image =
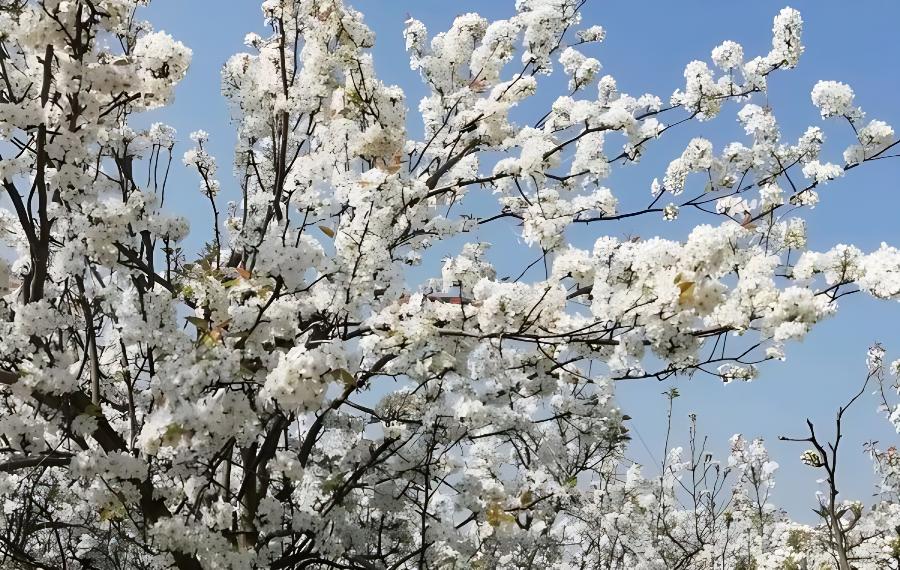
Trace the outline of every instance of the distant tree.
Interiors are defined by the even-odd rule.
[[[753,379],[761,361],[784,358],[783,346],[835,311],[840,296],[861,290],[883,299],[900,298],[900,251],[886,245],[871,254],[843,244],[823,253],[807,251],[804,211],[819,202],[818,187],[870,161],[888,157],[898,143],[890,125],[864,118],[848,85],[824,80],[811,93],[823,117],[844,121],[858,139],[835,164],[820,157],[824,134],[813,125],[795,142],[782,140],[772,109],[762,105],[769,75],[795,66],[802,52],[800,14],[786,7],[775,18],[771,52],[750,59],[730,40],[711,51],[714,67],[695,60],[684,69],[685,85],[667,98],[625,95],[588,53],[606,31],[580,25],[581,0],[518,0],[512,18],[491,22],[475,14],[459,15],[448,32],[431,37],[417,19],[406,21],[406,47],[429,92],[418,106],[424,131],[421,140],[409,138],[404,90],[378,81],[369,52],[375,36],[342,0],[265,0],[269,36],[247,35],[249,53],[236,55],[223,68],[223,91],[238,127],[235,170],[240,202],[221,204],[217,164],[201,131],[182,161],[196,171],[211,213],[189,216],[209,241],[199,258],[181,249],[189,218],[164,211],[175,131],[161,123],[139,132],[128,126],[131,115],[167,105],[189,66],[191,50],[136,17],[148,0],[0,0],[0,233],[9,263],[0,260],[0,567],[20,569],[471,568],[738,569],[900,568],[898,454],[871,447],[887,493],[875,510],[825,497],[822,527],[795,524],[769,501],[775,468],[761,442],[734,436],[728,463],[717,463],[693,428],[688,450],[671,450],[655,479],[627,460],[628,420],[613,400],[615,381],[703,373],[728,381]],[[638,162],[646,146],[684,122],[712,120],[732,101],[750,141],[718,148],[696,137],[653,183],[645,208],[623,211],[603,181],[613,168]],[[506,224],[542,257],[523,261],[523,275],[498,280],[482,242],[459,243],[486,224]],[[681,241],[603,236],[603,222],[634,216],[671,220],[696,215],[699,224]],[[544,113],[517,125],[509,115],[557,67],[568,77],[568,90]],[[421,263],[438,241],[460,253],[444,262],[442,275],[420,290],[406,286],[406,267]],[[827,470],[826,484],[835,489],[837,450],[812,431],[804,461]],[[590,252],[568,245],[566,229],[589,223],[601,235]],[[892,410],[880,356],[869,372],[882,380],[885,410]],[[494,196],[494,211],[471,205],[471,194]]]

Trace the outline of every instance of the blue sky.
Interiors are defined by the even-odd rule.
[[[752,383],[727,385],[705,376],[674,381],[683,395],[675,403],[674,442],[681,445],[686,437],[689,412],[698,413],[699,432],[710,436],[710,445],[723,458],[732,432],[764,437],[781,468],[774,499],[801,520],[811,521],[818,472],[799,463],[802,445],[778,442],[778,435],[806,436],[804,418],[812,418],[823,434],[831,435],[836,408],[850,398],[865,377],[865,350],[874,340],[886,344],[891,358],[900,357],[900,305],[866,298],[860,294],[842,298],[840,314],[817,327],[804,342],[789,345],[787,362],[763,366],[761,377]],[[648,91],[665,98],[683,84],[683,65],[694,59],[709,60],[710,49],[727,39],[740,42],[749,58],[769,51],[772,18],[786,4],[769,0],[747,2],[703,0],[668,2],[588,0],[584,13],[584,25],[600,24],[608,30],[607,41],[591,52],[618,81],[620,89],[635,95]],[[793,4],[803,14],[805,53],[798,68],[772,77],[768,97],[788,141],[795,140],[809,124],[820,124],[817,110],[810,103],[809,92],[819,78],[850,83],[868,117],[882,119],[899,129],[900,43],[896,41],[900,2],[889,0],[809,0]],[[219,70],[230,55],[245,49],[241,43],[246,32],[264,30],[257,0],[155,0],[143,17],[194,49],[193,67],[178,90],[174,106],[141,117],[140,122],[165,121],[180,131],[176,158],[188,147],[187,134],[201,128],[211,133],[210,149],[218,156],[225,199],[236,196],[229,176],[234,134],[219,88]],[[900,246],[898,225],[900,161],[876,161],[823,188],[821,205],[804,215],[809,223],[811,249],[825,250],[838,243],[852,243],[869,252],[884,241]],[[409,69],[401,33],[408,14],[424,21],[432,34],[447,29],[456,15],[474,11],[490,18],[507,17],[513,10],[514,0],[358,0],[350,3],[362,12],[378,36],[374,62],[383,81],[404,87],[411,112],[410,132],[418,132],[414,111],[424,91],[416,74]],[[617,172],[607,183],[624,204],[637,205],[648,200],[650,183],[694,136],[705,136],[718,145],[745,138],[735,118],[739,105],[728,105],[716,120],[679,129],[651,147],[641,164]],[[839,490],[848,497],[871,503],[874,481],[870,463],[861,450],[863,442],[876,438],[886,447],[898,439],[892,428],[875,411],[876,401],[869,396],[847,415]],[[665,391],[672,383],[641,381],[618,385],[618,397],[638,433],[632,455],[647,466],[661,456],[665,424]],[[600,234],[683,237],[697,217],[689,216],[672,225],[652,216],[578,230],[570,237],[579,247],[589,247]],[[167,207],[191,215],[196,227],[208,227],[207,209],[194,177],[178,161],[167,192]],[[476,237],[501,243],[493,248],[502,275],[504,259],[521,268],[531,260],[511,256],[510,231],[501,227]],[[824,159],[840,162],[840,153],[849,141],[846,124],[824,123],[827,136]],[[551,79],[541,86],[543,93],[517,111],[525,118],[540,116],[564,85]],[[439,257],[417,271],[439,276]]]

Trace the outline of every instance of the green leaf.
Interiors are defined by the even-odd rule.
[[[208,322],[204,319],[197,317],[190,316],[185,319],[195,326],[199,330],[204,331],[208,331],[210,327]]]
[[[331,370],[330,373],[334,378],[337,381],[343,382],[346,386],[350,386],[355,384],[356,380],[353,374],[342,368],[340,369]]]
[[[161,443],[169,445],[173,444],[176,442],[186,433],[182,425],[175,423],[168,425],[161,438]]]
[[[332,492],[336,491],[341,487],[343,482],[343,478],[341,474],[335,474],[335,475],[326,480],[322,485],[323,491],[328,492]]]
[[[89,403],[85,408],[83,412],[86,416],[87,415],[94,417],[102,417],[102,412],[101,408],[97,405],[93,403]]]

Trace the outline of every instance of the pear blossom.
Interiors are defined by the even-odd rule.
[[[434,33],[410,15],[401,39],[423,90],[390,85],[376,72],[374,32],[345,0],[262,0],[266,33],[251,33],[221,70],[221,90],[236,131],[231,178],[223,174],[208,133],[197,124],[185,149],[173,127],[147,120],[168,107],[191,62],[191,48],[142,19],[148,0],[31,0],[0,5],[0,147],[0,180],[0,558],[14,568],[250,569],[255,568],[825,568],[843,557],[865,570],[893,567],[898,553],[900,462],[895,448],[868,447],[883,492],[872,509],[821,488],[822,524],[799,524],[778,507],[777,469],[762,440],[736,434],[724,460],[708,451],[697,416],[690,414],[689,443],[666,449],[658,465],[641,466],[631,458],[631,418],[615,399],[618,381],[669,380],[669,413],[681,413],[677,380],[702,375],[724,383],[766,381],[766,372],[857,290],[884,301],[900,299],[900,252],[887,242],[873,252],[843,244],[812,251],[807,210],[829,196],[817,187],[852,174],[896,145],[894,129],[880,118],[864,123],[849,85],[820,81],[810,97],[823,118],[844,116],[855,139],[838,165],[819,125],[801,126],[797,141],[786,139],[765,93],[769,76],[796,67],[803,52],[801,14],[787,7],[774,17],[770,51],[753,55],[731,40],[712,49],[711,62],[690,61],[667,103],[655,93],[630,93],[590,55],[608,32],[583,18],[581,0],[518,0],[506,20],[460,13],[446,31]],[[686,123],[720,117],[740,123],[737,140],[722,143],[695,135],[650,184],[649,204],[635,206],[616,173]],[[195,176],[209,215],[178,211],[165,174],[171,162]],[[900,427],[900,413],[881,353],[867,363],[886,420]],[[623,236],[609,223],[624,217],[667,222],[666,236]],[[825,473],[835,462],[816,447],[799,460]],[[540,99],[555,84],[564,92]]]

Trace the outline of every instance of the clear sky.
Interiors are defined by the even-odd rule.
[[[673,381],[683,395],[675,403],[674,442],[680,445],[687,435],[688,413],[697,412],[701,435],[709,435],[711,447],[724,459],[731,433],[765,437],[772,455],[781,465],[774,500],[800,520],[811,521],[818,472],[799,463],[803,445],[777,442],[778,435],[806,436],[804,418],[813,419],[821,433],[830,436],[837,407],[855,393],[865,376],[865,349],[876,340],[886,344],[889,359],[900,357],[900,304],[877,301],[858,295],[842,298],[839,314],[816,328],[803,343],[790,344],[787,362],[764,365],[760,378],[749,384],[724,385],[710,377],[681,378]],[[740,42],[749,58],[769,51],[772,19],[786,1],[685,0],[681,2],[589,0],[583,12],[585,25],[601,24],[608,30],[607,40],[592,53],[618,81],[620,89],[634,95],[649,91],[665,99],[683,84],[683,65],[694,59],[709,60],[710,49],[727,39]],[[772,76],[768,97],[787,141],[794,141],[809,124],[821,124],[808,95],[817,79],[840,80],[851,85],[868,117],[885,120],[900,131],[900,44],[897,40],[900,5],[896,0],[806,0],[792,5],[803,13],[805,53],[797,69]],[[241,42],[248,31],[264,32],[258,0],[155,0],[143,17],[194,49],[193,65],[172,107],[143,116],[139,122],[164,121],[179,130],[178,158],[188,146],[187,134],[200,128],[211,133],[210,148],[219,158],[224,198],[237,197],[229,174],[234,135],[219,87],[219,70],[230,55],[245,49]],[[838,243],[852,243],[869,252],[883,241],[900,246],[900,191],[900,159],[871,162],[823,188],[819,207],[804,214],[809,223],[810,248],[824,251]],[[401,33],[408,14],[424,21],[432,34],[447,29],[456,15],[475,11],[491,19],[511,15],[515,0],[356,0],[349,3],[361,11],[378,36],[374,62],[382,79],[406,89],[412,134],[419,131],[414,112],[424,91],[417,75],[409,69]],[[733,140],[746,141],[735,115],[740,106],[732,104],[714,121],[678,129],[651,147],[641,164],[616,173],[607,183],[625,206],[646,203],[652,178],[663,174],[668,161],[680,154],[689,138],[702,135],[720,146]],[[875,481],[861,444],[874,438],[887,447],[900,439],[875,409],[876,401],[869,396],[847,415],[839,489],[844,495],[870,503]],[[631,454],[653,473],[652,462],[661,457],[665,424],[665,400],[661,394],[673,384],[644,380],[618,386],[618,397],[638,434]],[[683,237],[698,218],[690,214],[672,225],[652,216],[580,229],[570,237],[577,246],[588,248],[600,234]],[[197,228],[208,227],[207,210],[194,175],[180,165],[176,163],[167,195],[167,207],[189,215]],[[510,231],[501,226],[476,237],[497,243],[493,251],[500,272],[524,266],[538,254],[513,255]],[[827,137],[823,160],[841,162],[840,153],[849,141],[846,124],[825,123]],[[548,81],[535,100],[518,111],[524,119],[541,116],[551,100],[563,92],[559,81]],[[434,258],[409,279],[439,275],[440,258]]]

